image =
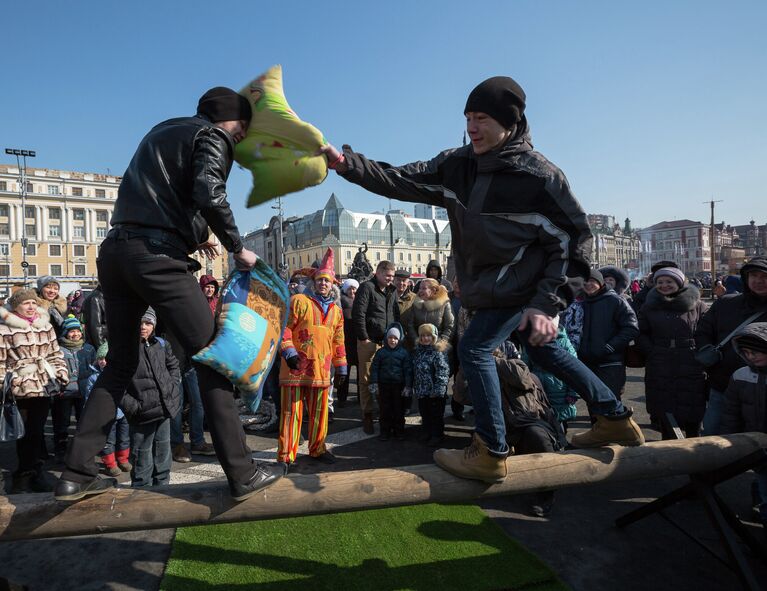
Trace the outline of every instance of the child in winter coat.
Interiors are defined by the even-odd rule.
[[[20,289],[11,296],[6,307],[0,307],[0,377],[8,380],[6,395],[14,395],[25,426],[25,435],[15,443],[19,466],[13,476],[12,494],[30,492],[46,492],[52,490],[43,473],[42,442],[52,391],[57,391],[68,382],[67,367],[57,341],[47,310],[40,306],[36,292],[30,289]]]
[[[105,446],[100,453],[105,471],[108,475],[115,477],[124,472],[128,472],[133,468],[129,461],[130,451],[130,431],[128,422],[119,405],[116,414],[116,420],[111,429]],[[104,341],[96,351],[96,361],[90,367],[91,372],[85,380],[81,380],[80,389],[86,400],[107,363],[106,358],[108,351],[108,342]]]
[[[144,314],[141,321],[138,367],[120,405],[130,424],[132,469],[131,474],[131,487],[169,484],[172,461],[170,438],[170,418],[180,411],[180,388],[181,380],[179,364],[167,342],[153,335],[158,318],[151,306]]]
[[[438,328],[432,324],[422,324],[418,329],[418,343],[413,352],[413,386],[414,394],[418,398],[419,410],[422,420],[422,430],[419,440],[427,442],[429,446],[438,447],[442,442],[444,435],[444,413],[447,396],[447,388],[449,377],[449,366],[446,354],[438,341]]]
[[[64,319],[61,325],[61,335],[58,340],[68,369],[70,381],[53,399],[52,412],[55,454],[57,461],[62,462],[67,449],[68,435],[72,411],[74,408],[76,420],[78,421],[84,405],[83,394],[80,389],[79,384],[87,379],[92,370],[90,369],[95,361],[96,351],[92,345],[85,343],[81,323],[71,314]]]
[[[725,403],[721,425],[722,434],[742,432],[767,432],[767,322],[754,322],[741,329],[732,340],[736,352],[749,364],[735,371],[731,377],[725,396]],[[752,486],[752,493],[754,508],[763,526],[767,529],[767,466],[761,466],[755,470],[756,478]]]
[[[384,346],[376,352],[371,365],[369,390],[378,400],[380,412],[380,433],[379,440],[386,441],[390,439],[392,432],[396,440],[405,440],[405,402],[412,393],[413,367],[410,355],[404,346],[404,332],[402,326],[398,323],[392,323],[387,329]]]

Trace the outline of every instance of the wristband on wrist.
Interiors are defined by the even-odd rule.
[[[337,166],[345,161],[345,157],[343,153],[340,153],[338,157],[332,162],[328,163],[328,168],[332,169],[336,169]]]

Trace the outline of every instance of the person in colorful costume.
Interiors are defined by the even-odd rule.
[[[299,273],[313,278],[313,285],[301,293],[291,296],[287,325],[284,332],[281,349],[283,357],[280,374],[281,406],[280,431],[277,460],[287,466],[295,461],[298,449],[304,403],[308,412],[309,442],[309,455],[313,458],[324,463],[335,463],[335,457],[325,446],[328,424],[328,395],[331,382],[331,366],[335,367],[333,386],[339,388],[347,378],[347,363],[344,342],[343,311],[335,302],[330,288],[336,280],[333,261],[333,251],[329,248],[318,268],[304,270]]]

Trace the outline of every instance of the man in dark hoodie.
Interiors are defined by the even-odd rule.
[[[717,346],[740,325],[748,319],[752,322],[767,322],[767,257],[757,256],[748,261],[741,269],[743,293],[727,295],[717,299],[698,324],[695,334],[695,340],[698,350],[707,345]],[[721,357],[719,362],[707,368],[710,387],[708,404],[703,421],[704,435],[719,435],[724,402],[724,394],[730,378],[736,370],[744,366],[746,362],[736,353],[731,339],[720,348]]]
[[[343,154],[330,144],[322,148],[330,165],[344,178],[382,196],[444,207],[450,220],[453,253],[464,306],[477,310],[459,345],[459,356],[472,392],[477,429],[467,450],[437,450],[433,456],[437,465],[458,476],[492,482],[504,479],[507,473],[505,459],[508,453],[499,382],[492,353],[517,327],[530,345],[530,355],[545,369],[557,374],[587,401],[597,421],[591,430],[573,437],[575,446],[594,446],[616,443],[635,445],[643,443],[642,433],[613,393],[581,363],[551,343],[556,338],[558,315],[573,298],[573,283],[582,282],[589,274],[588,254],[593,239],[583,210],[573,195],[563,173],[532,147],[525,111],[525,93],[514,79],[499,76],[483,81],[469,95],[464,111],[470,145],[445,151],[430,160],[396,166],[372,160],[344,145]]]

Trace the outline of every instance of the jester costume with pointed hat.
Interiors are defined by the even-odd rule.
[[[328,395],[331,382],[331,367],[335,367],[336,375],[346,376],[347,362],[344,344],[343,315],[341,308],[335,303],[332,291],[326,296],[318,295],[313,288],[307,288],[305,292],[291,296],[287,325],[284,332],[281,349],[283,357],[280,372],[281,400],[282,404],[278,453],[278,461],[292,463],[296,458],[301,428],[303,401],[306,405],[309,427],[309,455],[317,458],[326,453],[325,441],[328,423]],[[322,276],[336,283],[332,249],[328,248],[319,268],[305,269],[296,272],[316,280]]]

